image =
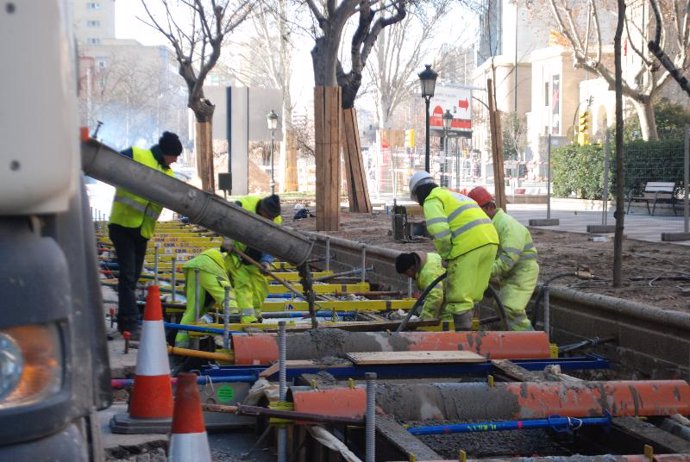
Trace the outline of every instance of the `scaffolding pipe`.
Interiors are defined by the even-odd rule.
[[[248,374],[250,375],[215,376],[211,377],[202,375],[196,378],[196,384],[203,385],[211,383],[231,383],[235,382],[248,383],[254,383],[257,379],[256,375]],[[120,389],[130,387],[134,385],[134,379],[121,379],[111,379],[111,387],[114,389]],[[177,378],[172,376],[171,381],[172,385],[177,383]]]
[[[577,430],[583,426],[588,425],[611,425],[611,417],[597,417],[583,418],[552,416],[545,419],[539,419],[517,420],[498,422],[493,421],[472,423],[463,423],[444,425],[411,427],[407,430],[413,435],[432,435],[458,433],[483,432],[515,430],[519,430],[539,428],[549,428],[557,432],[563,433]]]
[[[614,417],[631,416],[664,416],[676,414],[690,415],[690,384],[681,380],[640,381],[576,382],[568,383],[548,382],[495,383],[493,387],[483,383],[439,383],[408,385],[388,384],[377,394],[377,405],[400,420],[494,420],[503,421],[508,420],[546,418],[555,414],[566,417],[583,417],[600,416],[608,414]]]
[[[287,388],[286,359],[286,325],[285,321],[279,321],[279,330],[278,334],[279,340],[279,402],[285,402],[286,398]],[[287,427],[283,424],[278,424],[278,439],[277,443],[278,449],[278,462],[287,462]]]
[[[93,139],[89,139],[81,144],[82,166],[84,173],[114,186],[124,188],[135,194],[157,203],[171,210],[188,217],[191,222],[243,243],[251,235],[251,246],[298,266],[306,262],[312,251],[313,241],[298,232],[282,227],[212,193],[203,191],[186,183],[121,155],[115,150]]]
[[[470,351],[491,359],[543,359],[550,358],[550,348],[548,336],[541,331],[423,332],[401,332],[395,335],[390,335],[385,332],[349,332],[334,328],[308,332],[292,333],[287,336],[288,359],[317,359],[327,356],[343,356],[347,353],[356,352],[399,351]],[[237,365],[270,364],[278,360],[278,344],[276,335],[271,333],[234,334],[232,341]]]
[[[193,357],[231,363],[234,361],[234,356],[232,352],[224,353],[209,352],[191,349],[168,346],[168,353],[173,355]]]

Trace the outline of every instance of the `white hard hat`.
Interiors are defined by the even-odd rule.
[[[415,189],[420,186],[426,184],[433,183],[433,178],[428,172],[424,171],[416,171],[411,177],[409,182],[410,196],[412,200],[416,200]]]

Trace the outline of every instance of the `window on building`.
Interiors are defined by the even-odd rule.
[[[87,38],[86,41],[87,44],[92,45],[98,45],[101,43],[101,39],[99,38]]]
[[[101,24],[99,20],[88,20],[86,24],[87,24],[87,27],[100,27],[100,23]]]
[[[550,99],[549,82],[545,82],[544,87],[544,104],[545,106],[549,106],[550,104]]]
[[[97,10],[101,8],[101,6],[99,2],[88,2],[86,5],[88,10]]]

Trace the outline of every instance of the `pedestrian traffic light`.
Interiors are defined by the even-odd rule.
[[[405,147],[408,148],[414,148],[415,146],[415,130],[413,129],[406,129],[405,132]]]
[[[590,130],[589,121],[589,111],[585,111],[580,114],[577,132],[577,141],[579,145],[583,146],[589,144],[589,128]]]

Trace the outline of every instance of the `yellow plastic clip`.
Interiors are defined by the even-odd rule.
[[[471,323],[471,330],[474,331],[478,331],[480,326],[480,319],[477,317],[473,317]]]
[[[459,462],[466,462],[467,460],[467,454],[465,450],[459,450],[458,457]]]
[[[350,389],[354,389],[356,385],[355,380],[352,378],[348,378],[348,386]]]
[[[269,402],[269,409],[279,410],[286,411],[290,411],[294,410],[293,403],[290,402],[280,401]],[[292,423],[292,420],[290,419],[275,417],[271,417],[268,422],[272,424],[283,425]]]
[[[409,462],[417,462],[417,458],[415,454],[410,454],[409,457]]]
[[[489,387],[492,388],[495,386],[494,377],[493,375],[488,375],[487,378],[487,382]]]
[[[654,447],[648,444],[644,444],[644,455],[649,461],[653,461],[654,457]]]
[[[555,359],[559,357],[559,352],[558,345],[554,343],[549,343],[550,358]]]
[[[312,379],[310,383],[311,388],[314,389],[318,389],[318,383],[316,379]]]

